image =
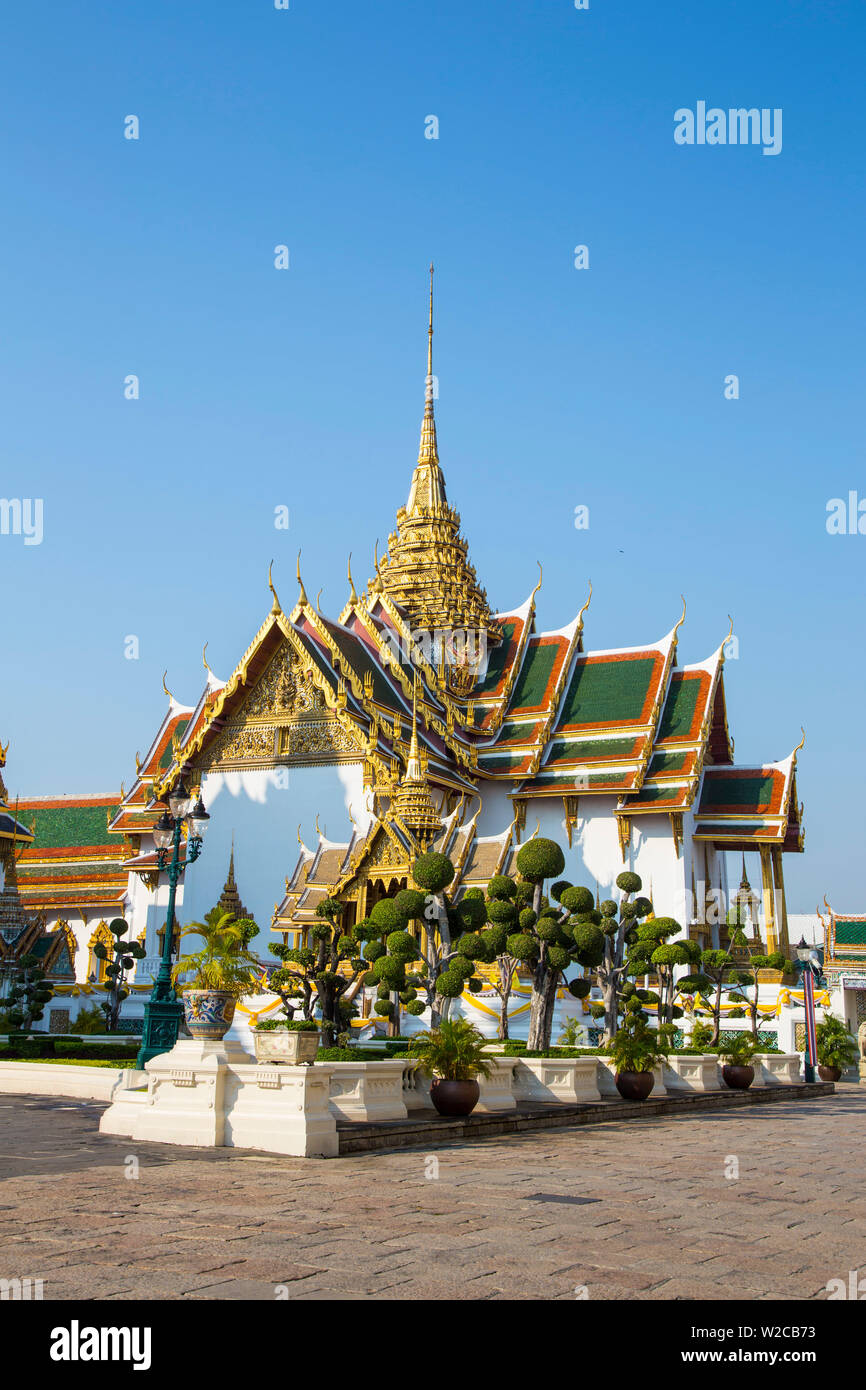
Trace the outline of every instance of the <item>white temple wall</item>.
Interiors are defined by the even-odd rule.
[[[200,858],[185,871],[181,917],[183,924],[200,919],[216,904],[224,885],[234,842],[235,876],[242,901],[261,929],[253,949],[265,958],[268,942],[276,939],[269,930],[274,906],[283,897],[285,880],[294,867],[299,853],[298,832],[310,850],[317,846],[316,818],[325,837],[345,843],[353,832],[349,810],[362,829],[369,817],[361,763],[271,770],[209,773],[202,779],[202,797],[211,817]]]
[[[687,934],[690,917],[691,903],[689,872],[688,841],[684,840],[677,852],[669,817],[665,815],[637,817],[632,823],[631,844],[628,866],[642,878],[642,894],[652,899],[655,915],[675,918]]]

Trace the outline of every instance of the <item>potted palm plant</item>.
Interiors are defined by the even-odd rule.
[[[624,1100],[645,1100],[651,1092],[654,1084],[653,1069],[663,1061],[668,1049],[666,1041],[658,1036],[640,1019],[636,1018],[623,1023],[605,1049],[615,1067],[615,1085]]]
[[[192,1038],[204,1041],[220,1041],[233,1021],[237,999],[253,987],[256,972],[260,969],[259,962],[249,950],[250,927],[235,921],[233,913],[209,914],[205,922],[193,922],[181,932],[181,937],[198,936],[205,942],[200,950],[181,956],[172,969],[172,982],[182,991],[185,1020]]]
[[[492,1068],[484,1053],[486,1042],[484,1035],[466,1019],[444,1020],[437,1029],[415,1035],[408,1049],[408,1055],[418,1058],[419,1068],[432,1078],[430,1096],[439,1114],[445,1116],[461,1116],[470,1114],[481,1096],[477,1076],[490,1077]]]
[[[727,1086],[732,1089],[748,1089],[753,1082],[755,1073],[752,1059],[759,1045],[749,1033],[738,1033],[731,1036],[719,1046],[719,1054],[723,1061],[722,1076]]]
[[[296,1064],[302,1063],[309,1064],[315,1062],[319,1047],[320,1037],[319,1025],[315,1020],[295,1019],[284,1016],[257,1023],[253,1033],[256,1059],[262,1062]]]
[[[859,1049],[853,1038],[849,1033],[844,1020],[828,1012],[816,1027],[817,1054],[819,1063],[818,1070],[821,1080],[836,1082],[841,1078],[843,1069],[854,1064],[859,1059]]]

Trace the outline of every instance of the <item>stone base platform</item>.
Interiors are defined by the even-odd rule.
[[[835,1094],[834,1083],[766,1085],[744,1091],[673,1093],[639,1102],[627,1102],[620,1099],[576,1104],[518,1102],[515,1109],[498,1113],[474,1113],[462,1118],[448,1118],[426,1111],[414,1114],[408,1119],[371,1123],[337,1120],[338,1152],[340,1156],[372,1151],[436,1146],[457,1141],[473,1141],[550,1128],[560,1128],[738,1108],[784,1101],[820,1099]]]

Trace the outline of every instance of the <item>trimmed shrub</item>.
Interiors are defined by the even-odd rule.
[[[507,937],[507,953],[521,961],[530,961],[537,953],[537,944],[534,938],[527,933],[515,933]]]
[[[642,886],[642,881],[639,875],[630,871],[623,871],[617,877],[615,881],[617,886],[622,892],[629,893],[639,892]]]
[[[381,900],[375,904],[370,913],[370,921],[382,931],[395,932],[404,928],[407,920],[404,914],[400,912],[394,901],[386,898]]]
[[[454,878],[455,870],[453,864],[446,855],[434,852],[418,857],[412,869],[412,876],[415,882],[422,888],[433,893],[438,893],[447,888]]]
[[[591,891],[587,887],[579,886],[569,888],[564,891],[560,900],[564,908],[572,914],[577,915],[585,914],[594,910],[594,899]]]
[[[395,906],[407,922],[408,921],[423,918],[426,904],[426,895],[416,889],[406,889],[398,891],[393,900]]]
[[[386,941],[388,953],[398,959],[404,962],[412,960],[417,960],[420,954],[418,943],[408,932],[398,930],[389,934]]]
[[[528,883],[538,884],[549,878],[554,878],[564,870],[565,862],[561,847],[554,841],[544,838],[536,838],[523,845],[517,853],[517,869]]]

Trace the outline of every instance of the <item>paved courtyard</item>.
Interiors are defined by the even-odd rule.
[[[99,1136],[100,1103],[0,1096],[0,1277],[43,1278],[45,1299],[575,1299],[813,1299],[825,1297],[827,1281],[866,1268],[866,1198],[862,1181],[866,1087],[841,1086],[831,1099],[550,1131],[430,1149],[307,1161],[229,1150],[199,1151]]]

